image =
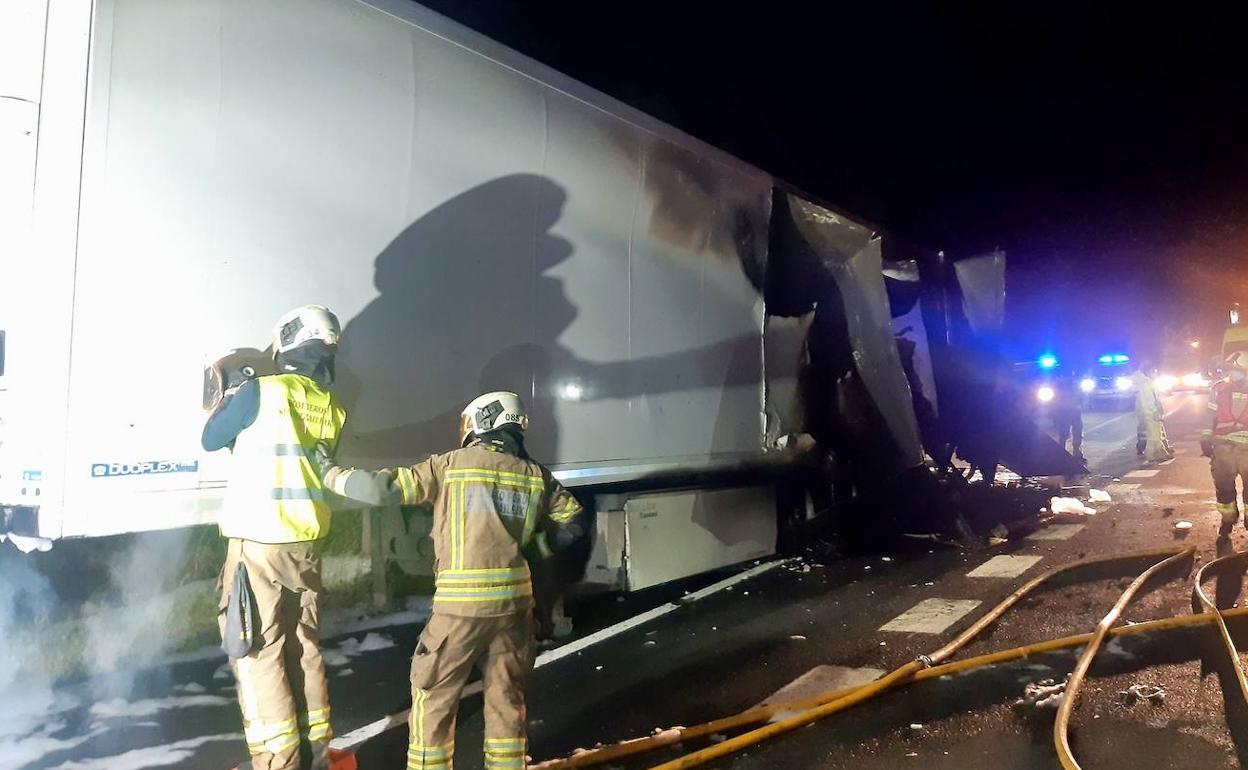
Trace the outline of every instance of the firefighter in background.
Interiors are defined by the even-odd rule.
[[[1223,366],[1224,376],[1213,387],[1209,405],[1212,421],[1211,427],[1203,431],[1201,440],[1202,454],[1211,459],[1211,473],[1215,487],[1216,507],[1221,517],[1219,537],[1225,539],[1229,536],[1240,515],[1237,499],[1237,478],[1245,478],[1245,492],[1248,493],[1248,377],[1244,352],[1233,352],[1226,359]]]
[[[327,487],[337,494],[372,505],[432,505],[436,584],[431,617],[422,633],[411,664],[412,705],[407,770],[450,770],[453,766],[456,715],[461,692],[475,664],[480,663],[484,682],[485,720],[484,767],[488,770],[522,770],[527,751],[525,685],[534,663],[533,590],[528,558],[539,558],[567,548],[583,535],[582,506],[542,466],[528,457],[523,442],[529,419],[518,395],[508,392],[490,392],[472,401],[461,413],[460,448],[406,468],[371,472],[334,466],[329,446],[317,448],[317,463]]]
[[[201,442],[207,452],[231,447],[232,467],[219,527],[228,544],[222,575],[222,635],[226,636],[226,613],[238,574],[245,574],[255,625],[253,639],[232,659],[251,763],[254,770],[292,770],[302,767],[329,767],[330,713],[325,672],[319,645],[319,603],[322,587],[318,541],[330,533],[331,513],[320,476],[312,461],[318,441],[336,447],[346,413],[329,389],[334,377],[334,357],[340,333],[337,317],[323,306],[304,306],[287,313],[276,323],[273,354],[279,373],[247,380],[221,400],[204,427]]]
[[[1069,439],[1072,457],[1082,463],[1085,459],[1082,451],[1083,435],[1082,408],[1083,396],[1078,385],[1080,377],[1075,370],[1065,370],[1059,372],[1053,383],[1055,397],[1051,409],[1058,441],[1065,450]]]
[[[1153,378],[1153,368],[1151,363],[1145,362],[1140,364],[1131,378],[1136,393],[1135,406],[1137,421],[1137,455],[1141,455],[1149,462],[1159,462],[1172,459],[1175,455],[1168,439],[1163,419],[1164,413],[1160,399],[1157,394]]]

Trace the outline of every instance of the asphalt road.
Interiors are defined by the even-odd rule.
[[[698,723],[748,708],[803,676],[827,687],[852,678],[868,679],[936,648],[1025,581],[1048,568],[1084,557],[1191,543],[1207,561],[1214,553],[1216,524],[1207,461],[1200,458],[1195,437],[1204,418],[1202,397],[1177,396],[1168,400],[1170,433],[1181,453],[1172,463],[1144,469],[1134,454],[1135,424],[1131,414],[1085,415],[1085,451],[1094,474],[1091,485],[1110,490],[1113,502],[1096,504],[1096,515],[1056,522],[982,552],[922,546],[886,555],[785,565],[677,607],[539,667],[530,692],[530,750],[537,760],[563,755],[577,748],[644,735],[657,728]],[[1073,664],[1074,652],[1033,658],[973,674],[922,683],[711,765],[738,768],[889,768],[915,761],[934,767],[1057,768],[1052,744],[1052,710],[1013,705],[1028,682],[1063,677]],[[232,684],[215,658],[148,671],[137,678],[73,683],[31,694],[17,711],[29,724],[0,730],[0,767],[72,770],[166,767],[218,770],[237,762],[242,746]],[[1217,660],[1207,633],[1115,645],[1107,651],[1080,699],[1071,734],[1076,754],[1087,768],[1238,767],[1248,739],[1235,701],[1228,721],[1218,671],[1202,673],[1202,660]],[[332,638],[329,647],[335,729],[341,735],[407,708],[406,668],[420,626],[407,623]],[[969,655],[1091,630],[1133,575],[1085,575],[1022,603],[962,654]],[[614,601],[586,604],[577,619],[584,634],[666,604],[722,575]],[[1132,622],[1190,612],[1188,577],[1177,575],[1136,602],[1125,615]],[[407,731],[400,725],[364,742],[358,753],[362,769],[402,767]],[[480,768],[481,704],[477,696],[463,701],[456,767]],[[1159,685],[1167,692],[1163,704],[1124,703],[1118,694],[1133,684]],[[671,750],[620,767],[646,767],[682,752]],[[1174,524],[1182,519],[1194,523],[1185,540],[1177,540]],[[1242,527],[1233,535],[1236,548],[1248,547]]]

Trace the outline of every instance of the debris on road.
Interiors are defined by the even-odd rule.
[[[1192,521],[1180,520],[1174,524],[1173,528],[1176,537],[1185,537],[1193,527]]]
[[[1154,706],[1160,706],[1164,704],[1167,695],[1164,688],[1155,685],[1141,684],[1136,684],[1123,691],[1119,691],[1119,698],[1126,705],[1132,705],[1140,701],[1145,701]]]
[[[1089,498],[1090,502],[1111,502],[1112,498],[1107,491],[1094,488],[1089,489]]]
[[[1067,682],[1065,678],[1059,683],[1052,679],[1044,679],[1037,682],[1025,684],[1023,697],[1013,703],[1017,707],[1034,707],[1044,709],[1050,708],[1055,709],[1060,705],[1064,697]]]
[[[1085,505],[1079,500],[1075,498],[1063,497],[1053,497],[1050,502],[1050,510],[1055,514],[1065,513],[1085,515],[1095,515],[1098,510]]]

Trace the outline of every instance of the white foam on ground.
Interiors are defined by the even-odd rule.
[[[369,633],[362,639],[350,638],[346,639],[336,647],[323,649],[321,653],[326,666],[333,667],[338,667],[346,665],[354,658],[368,652],[392,648],[396,646],[395,642],[390,637],[376,633]]]
[[[540,654],[535,661],[535,668],[540,668],[628,630],[646,623],[681,608],[681,604],[674,603],[667,603],[577,640]],[[343,750],[352,750],[368,740],[392,728],[406,725],[410,711],[406,710],[382,718],[336,738],[330,743],[333,748]],[[694,602],[741,582],[781,566],[796,562],[795,558],[757,564],[751,568],[705,588],[682,597],[682,604]],[[461,697],[468,697],[482,692],[482,683],[478,681],[466,686]]]
[[[880,627],[880,631],[890,632],[938,634],[944,631],[981,604],[981,600],[954,600],[938,598],[931,598],[922,601],[897,617]]]
[[[133,718],[150,716],[171,710],[197,707],[231,705],[233,700],[220,696],[206,695],[172,696],[163,698],[145,699],[131,702],[120,698],[116,698],[92,704],[90,712],[94,717],[102,719]]]
[[[49,770],[146,770],[150,768],[166,767],[179,763],[192,757],[198,748],[208,743],[244,740],[244,735],[237,733],[231,733],[194,738],[163,745],[132,750],[119,755],[75,760],[64,763]]]

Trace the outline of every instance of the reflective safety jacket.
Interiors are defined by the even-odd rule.
[[[336,494],[370,504],[433,505],[433,528],[435,581],[434,612],[460,616],[496,616],[529,610],[533,605],[531,575],[524,551],[532,549],[544,555],[568,546],[583,534],[580,503],[541,465],[478,441],[464,448],[430,458],[410,468],[372,472],[335,467],[323,468],[326,486]]]
[[[257,378],[259,397],[255,420],[238,434],[233,447],[232,470],[219,523],[222,536],[272,544],[303,542],[322,538],[330,532],[331,512],[324,486],[311,458],[318,441],[335,447],[347,415],[334,396],[310,378],[293,372]]]
[[[1209,402],[1209,410],[1213,419],[1212,434],[1236,441],[1248,442],[1248,387],[1243,384],[1224,381],[1216,384]]]

